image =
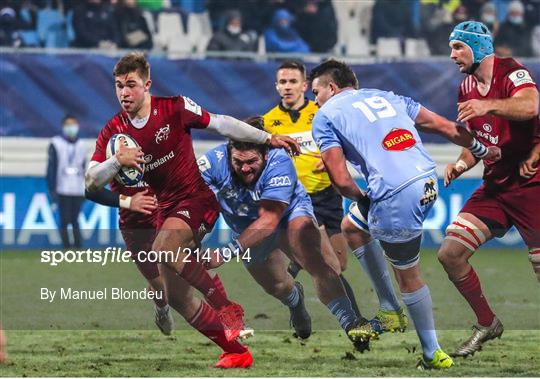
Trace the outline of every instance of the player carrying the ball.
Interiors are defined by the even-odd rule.
[[[185,310],[187,313],[202,320],[214,319],[215,308],[222,324],[226,342],[235,342],[244,327],[242,306],[228,300],[216,287],[215,283],[201,262],[196,259],[184,259],[187,251],[196,249],[205,234],[211,230],[219,215],[219,205],[213,193],[203,181],[199,172],[193,150],[191,134],[191,128],[207,129],[228,137],[248,142],[265,143],[275,147],[283,147],[299,152],[299,145],[290,137],[270,135],[229,116],[211,114],[190,99],[182,96],[158,97],[150,95],[150,66],[143,54],[135,52],[126,55],[119,60],[114,68],[116,95],[123,110],[109,120],[98,136],[95,151],[86,174],[86,188],[91,191],[100,189],[114,177],[123,166],[141,170],[140,164],[145,163],[144,179],[156,194],[159,206],[158,232],[152,247],[153,251],[171,251],[175,253],[161,263],[162,269],[172,271],[202,293],[211,307]],[[251,365],[252,359],[246,347],[238,343],[229,347],[222,359],[226,358],[228,367],[245,367]],[[106,160],[106,149],[109,138],[118,133],[127,134],[139,144],[140,148],[121,149],[113,156]],[[173,286],[165,277],[165,288]]]

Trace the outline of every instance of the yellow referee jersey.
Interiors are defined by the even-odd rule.
[[[297,140],[301,147],[301,154],[293,158],[294,163],[299,179],[306,189],[310,194],[320,191],[331,185],[330,178],[326,172],[316,172],[316,165],[321,159],[320,153],[312,136],[312,121],[318,109],[317,105],[312,101],[306,99],[304,105],[298,110],[288,110],[283,107],[281,103],[272,109],[264,115],[264,120],[265,130],[272,134],[277,134],[288,135]]]

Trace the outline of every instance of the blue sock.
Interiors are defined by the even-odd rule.
[[[383,250],[377,240],[372,240],[371,242],[353,251],[353,253],[360,263],[364,271],[368,276],[377,294],[381,309],[389,311],[398,311],[401,307],[393,288],[391,278],[387,266]]]
[[[281,300],[282,303],[286,306],[290,308],[293,308],[297,306],[299,302],[300,298],[300,294],[298,289],[296,285],[294,285],[292,290],[291,293]]]
[[[429,289],[427,285],[424,286],[412,293],[402,293],[402,298],[408,309],[410,316],[413,321],[423,349],[424,358],[427,360],[432,360],[434,356],[434,352],[440,348],[437,339],[432,308],[432,301]]]
[[[346,330],[354,324],[356,320],[356,314],[352,307],[350,300],[347,296],[342,296],[344,297],[337,298],[330,301],[327,306],[330,311],[334,316],[344,330]]]

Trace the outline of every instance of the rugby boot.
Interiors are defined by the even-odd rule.
[[[445,369],[452,367],[454,363],[451,357],[447,354],[440,348],[435,351],[433,360],[427,361],[423,356],[419,361],[416,366],[418,370]]]
[[[370,322],[366,319],[360,316],[356,321],[351,327],[346,330],[347,335],[349,339],[350,339],[354,346],[356,351],[362,353],[367,350],[368,351],[370,350],[369,343],[369,339],[364,339],[360,337],[359,329]]]
[[[311,318],[305,307],[303,286],[298,281],[295,284],[299,292],[299,299],[298,304],[294,307],[289,307],[290,313],[290,324],[295,330],[294,336],[301,339],[306,339],[310,337],[312,329]]]
[[[379,309],[375,317],[365,324],[361,326],[357,332],[360,338],[364,340],[378,339],[379,335],[386,332],[404,332],[408,325],[408,319],[402,308],[397,311],[390,311]]]
[[[214,367],[219,368],[225,369],[234,368],[249,368],[253,363],[253,358],[249,350],[247,350],[243,353],[229,353],[225,352],[221,354],[219,360]]]
[[[253,336],[253,329],[247,328],[245,326],[243,318],[244,314],[243,308],[239,304],[231,302],[228,306],[223,307],[218,310],[218,315],[221,322],[224,328],[225,336],[230,343],[238,338],[247,338]]]
[[[170,309],[169,304],[162,308],[158,308],[155,304],[154,306],[155,310],[155,323],[160,330],[164,335],[170,335],[173,329],[174,322]]]
[[[477,351],[481,350],[483,344],[488,341],[496,338],[500,339],[503,333],[504,329],[503,325],[497,317],[494,317],[493,321],[491,325],[492,326],[484,327],[477,324],[472,327],[473,332],[471,337],[458,347],[452,355],[454,357],[467,357],[468,355],[472,355]]]

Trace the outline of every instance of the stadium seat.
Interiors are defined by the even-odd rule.
[[[417,39],[407,38],[405,41],[405,57],[409,58],[426,57],[430,56],[429,48],[425,39]]]
[[[47,8],[38,11],[37,18],[37,32],[44,47],[53,48],[68,47],[68,39],[65,20],[59,11]]]
[[[146,10],[145,9],[142,13],[144,18],[145,18],[147,24],[150,32],[153,38],[156,34],[156,25],[155,21],[154,16],[150,11]]]
[[[338,23],[338,41],[334,50],[338,54],[344,53],[348,55],[360,55],[365,56],[370,55],[371,49],[369,42],[370,24],[372,8],[375,1],[371,0],[352,2],[354,1],[346,1],[334,0],[333,3]]]
[[[201,13],[189,13],[187,23],[187,34],[192,47],[194,48],[196,52],[204,52],[212,35],[212,31],[210,19],[208,11]]]
[[[376,51],[377,57],[387,58],[392,57],[401,57],[402,55],[401,48],[401,44],[399,38],[377,38]]]
[[[176,12],[160,12],[157,19],[158,31],[156,38],[156,43],[166,49],[170,53],[187,53],[192,51],[190,42],[187,35],[184,31],[182,19],[180,13]]]

